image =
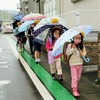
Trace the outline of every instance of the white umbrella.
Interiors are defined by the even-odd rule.
[[[33,32],[34,36],[35,38],[36,36],[37,41],[39,41],[42,45],[45,41],[45,39],[47,35],[47,33],[48,33],[52,32],[49,30],[52,30],[53,27],[57,26],[61,28],[62,29],[62,33],[63,33],[67,30],[66,25],[66,21],[62,18],[57,16],[53,16],[53,17],[44,18],[38,23],[34,29],[34,34]]]
[[[64,43],[69,41],[71,39],[76,35],[82,32],[84,32],[85,36],[92,31],[92,26],[84,25],[80,25],[82,26],[78,26],[68,30],[69,31],[65,31],[58,40],[57,40],[55,44],[52,52],[52,56],[56,56],[62,53],[63,49],[60,48],[63,48]]]
[[[52,21],[52,19],[57,19],[59,21],[56,23],[55,24],[60,24],[66,27],[66,20],[64,20],[63,18],[57,16],[49,17],[48,18],[44,18],[37,24],[37,26],[33,29],[36,30],[45,25],[45,24],[52,24],[51,22]],[[54,23],[53,24],[54,24]]]

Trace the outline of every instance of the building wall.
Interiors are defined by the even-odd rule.
[[[71,0],[61,0],[62,2],[61,6],[62,10],[61,8],[62,17],[66,18],[67,21],[68,19],[68,24],[71,24],[67,27],[71,27],[75,25],[84,24],[89,24],[93,26],[94,28],[94,30],[99,30],[100,26],[100,8],[99,3],[100,5],[100,0],[78,0],[77,2],[73,3],[72,4]],[[71,22],[70,20],[71,18]],[[64,14],[66,15],[63,15]]]
[[[23,4],[22,0],[20,0],[21,12],[21,13],[25,15],[28,14],[28,10],[25,9],[25,7],[26,7],[28,3],[24,2]]]
[[[28,4],[29,12],[33,12],[36,13],[37,12],[38,14],[39,10],[39,3],[35,1],[37,0],[32,1],[34,0],[29,0]]]
[[[92,25],[95,31],[96,30],[100,30],[100,8],[99,3],[100,5],[100,0],[77,0],[77,2],[73,3],[72,4],[71,0],[45,0],[44,11],[44,12],[47,16],[51,16],[56,15],[60,16],[65,19],[67,23],[66,23],[68,28],[75,27],[73,26],[84,24]],[[54,9],[51,10],[53,11],[47,10],[50,9],[49,4],[47,4],[51,2],[53,2],[52,5],[52,9],[54,5]],[[51,12],[56,12],[51,14],[50,14]]]
[[[21,8],[22,8],[21,11],[24,15],[28,14],[32,12],[33,13],[42,13],[42,15],[44,11],[43,8],[44,5],[43,2],[44,4],[43,0],[28,0],[28,2],[26,3],[22,3],[22,0],[20,0]],[[38,1],[38,2],[37,3],[37,1]],[[26,8],[27,8],[27,9],[26,10]]]
[[[62,9],[63,13],[67,12],[78,9],[78,8],[81,9],[100,9],[99,3],[100,5],[100,0],[78,0],[77,2],[73,3],[72,4],[71,0],[61,0],[62,2],[62,6],[63,4]]]
[[[60,13],[60,0],[45,0],[44,7],[44,14],[48,17],[55,15],[59,15]]]

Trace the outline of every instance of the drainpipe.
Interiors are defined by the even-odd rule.
[[[99,50],[100,46],[100,31],[98,34],[98,52],[97,50],[98,54],[98,79],[96,80],[95,81],[96,84],[100,84],[100,48]]]
[[[62,16],[62,6],[63,8],[62,4],[62,0],[59,1],[61,1],[60,4],[61,2],[60,8],[61,9],[60,12],[61,10],[60,14],[61,18]]]
[[[76,15],[75,13],[76,17],[76,26],[79,26],[80,22],[80,10],[78,8],[76,11]]]
[[[39,13],[41,13],[41,4],[40,0],[37,0],[37,1],[39,4]]]

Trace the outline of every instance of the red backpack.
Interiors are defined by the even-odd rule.
[[[67,56],[66,52],[68,45],[72,42],[65,42],[63,48],[63,52],[62,59],[65,61],[69,62],[69,60],[72,55],[68,56]]]

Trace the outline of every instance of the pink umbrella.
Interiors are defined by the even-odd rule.
[[[46,16],[42,14],[34,13],[30,13],[32,14],[27,15],[21,19],[23,20],[21,21],[26,21],[38,19],[46,18]]]

